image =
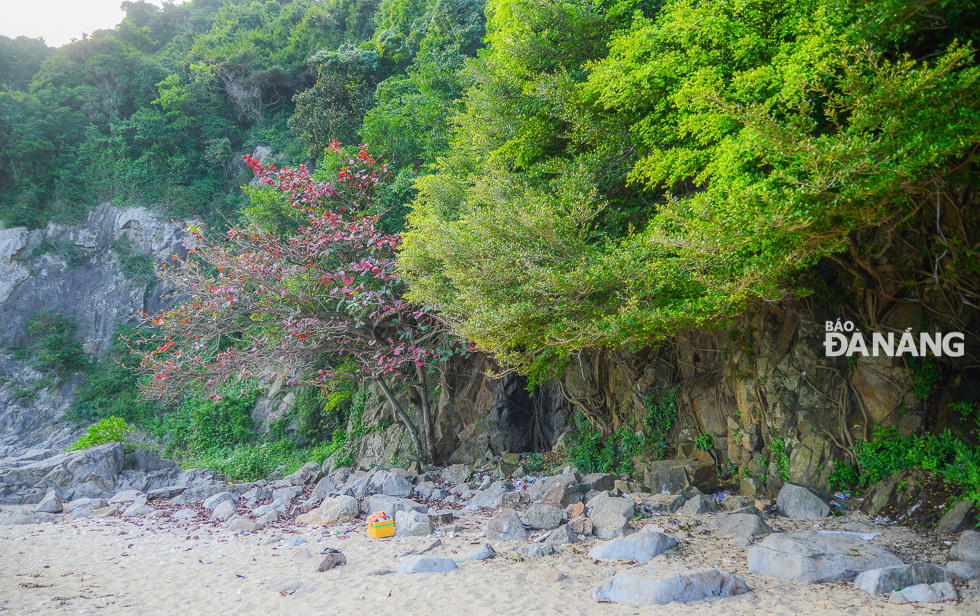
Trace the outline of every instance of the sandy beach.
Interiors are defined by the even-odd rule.
[[[0,527],[0,614],[106,614],[185,615],[264,614],[331,615],[335,614],[503,616],[533,614],[622,616],[637,614],[739,616],[751,614],[833,616],[839,615],[980,614],[980,590],[959,584],[960,600],[925,604],[893,604],[886,595],[872,595],[845,583],[801,585],[749,574],[744,551],[701,525],[708,519],[664,516],[653,521],[671,531],[684,524],[680,546],[655,558],[650,565],[683,563],[695,567],[720,567],[745,580],[751,591],[741,596],[659,606],[599,603],[586,592],[612,573],[643,565],[621,561],[599,563],[586,554],[597,540],[557,547],[554,555],[529,560],[505,551],[518,544],[493,543],[499,554],[487,561],[465,561],[462,556],[483,543],[482,526],[488,513],[466,511],[453,538],[441,530],[431,537],[369,538],[363,520],[331,527],[278,526],[236,536],[212,522],[119,518],[83,519]],[[948,540],[903,528],[882,527],[874,542],[891,549],[905,561],[946,562]],[[437,538],[440,544],[425,553],[458,559],[458,571],[408,575],[385,572],[396,568],[400,559],[432,544]],[[315,571],[326,547],[343,551],[348,564],[323,573]],[[777,517],[768,521],[778,531],[812,529],[814,523]],[[848,520],[841,518],[821,523],[821,528],[836,528]]]

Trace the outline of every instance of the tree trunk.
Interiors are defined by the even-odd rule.
[[[404,426],[408,432],[414,448],[417,453],[423,462],[429,463],[433,460],[428,457],[428,448],[424,445],[417,428],[411,418],[397,400],[393,393],[386,383],[379,377],[374,380],[377,382],[392,408],[395,415]]]
[[[434,423],[433,425],[428,389],[424,371],[421,366],[416,366],[416,371],[419,382],[421,403],[422,425],[426,450],[426,456],[430,463],[434,463],[436,458],[435,446]]]

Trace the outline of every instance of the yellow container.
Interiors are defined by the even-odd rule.
[[[370,536],[376,538],[383,538],[393,536],[395,532],[395,526],[393,521],[389,520],[382,522],[370,523],[368,526],[368,531]]]

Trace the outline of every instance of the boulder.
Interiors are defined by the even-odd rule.
[[[105,499],[81,498],[63,503],[64,512],[71,512],[77,509],[85,509],[90,511],[99,508],[106,507],[108,503]]]
[[[570,519],[567,526],[568,526],[569,530],[577,535],[589,536],[593,534],[593,524],[591,519],[584,515],[580,515]]]
[[[136,517],[149,515],[157,510],[152,507],[141,503],[135,502],[122,512],[122,515],[126,517]]]
[[[905,588],[891,593],[889,601],[893,603],[916,602],[935,602],[958,599],[958,594],[954,586],[949,582],[942,582],[933,584],[921,584]]]
[[[79,498],[108,498],[117,492],[119,476],[124,467],[125,454],[121,443],[116,442],[75,451],[39,456],[27,454],[19,458],[5,458],[0,473],[0,504],[37,504],[49,490],[55,490],[63,500]]]
[[[662,533],[645,530],[629,536],[620,537],[607,542],[597,544],[589,553],[589,557],[600,560],[624,560],[640,562],[647,562],[656,556],[676,546],[678,541],[673,537]]]
[[[224,491],[205,498],[202,505],[205,509],[214,510],[221,504],[225,502],[230,502],[234,503],[237,499],[231,492]]]
[[[592,534],[601,539],[610,539],[624,535],[630,531],[629,520],[624,516],[609,510],[605,510],[591,516],[592,530]]]
[[[400,511],[417,511],[423,513],[428,512],[428,507],[421,503],[408,499],[393,496],[379,495],[374,495],[361,502],[361,512],[367,514],[383,511],[390,516],[394,516]]]
[[[331,550],[319,564],[316,569],[317,572],[324,572],[346,564],[346,558],[344,554],[337,550]]]
[[[432,497],[432,493],[436,488],[436,484],[431,481],[424,481],[415,486],[413,490],[412,496],[428,499]]]
[[[224,500],[214,507],[211,515],[212,519],[223,521],[227,521],[233,516],[237,514],[237,509],[233,501]]]
[[[854,586],[873,594],[886,594],[902,588],[923,584],[930,584],[949,581],[947,573],[943,568],[927,563],[913,563],[908,565],[904,565],[867,570],[858,575],[854,581]]]
[[[578,492],[573,492],[569,487],[558,481],[551,481],[546,484],[547,486],[543,493],[537,500],[541,503],[561,508],[565,507],[573,500],[572,495],[580,499],[581,497]]]
[[[602,493],[589,500],[586,504],[586,509],[589,516],[593,518],[601,512],[613,512],[622,516],[628,519],[636,515],[634,502],[628,498],[611,496],[607,493]]]
[[[325,498],[318,508],[306,514],[301,515],[296,518],[296,523],[319,526],[326,526],[350,521],[356,518],[359,512],[357,499],[350,496],[335,496]]]
[[[527,534],[523,524],[518,514],[513,510],[509,509],[505,509],[488,520],[485,525],[484,530],[487,539],[491,541],[512,541],[523,542],[527,541]]]
[[[175,498],[184,492],[187,488],[184,486],[167,486],[150,490],[146,494],[147,500],[166,499]]]
[[[240,517],[229,522],[226,529],[229,532],[237,534],[256,531],[261,528],[260,524],[247,518]]]
[[[625,571],[609,578],[590,591],[590,595],[596,600],[643,605],[658,605],[676,602],[686,603],[711,598],[720,598],[743,594],[749,590],[744,581],[727,572],[717,569],[695,569],[674,566],[661,568],[647,567]]]
[[[109,503],[114,504],[130,503],[135,502],[145,503],[147,499],[147,495],[140,490],[134,489],[128,489],[117,493],[107,500]]]
[[[787,483],[780,489],[777,499],[777,508],[782,515],[795,519],[821,519],[830,514],[830,506],[808,488],[795,484]]]
[[[454,561],[450,558],[426,556],[416,556],[405,559],[401,562],[394,573],[403,574],[432,573],[447,572],[458,568]]]
[[[953,503],[952,507],[947,511],[944,514],[937,525],[935,532],[945,534],[954,534],[970,528],[976,524],[976,509],[973,502],[968,500],[961,500]]]
[[[728,514],[721,514],[708,525],[709,528],[716,528],[718,536],[727,537],[733,537],[733,543],[741,547],[751,543],[752,538],[770,535],[773,531],[758,515],[747,513],[732,513]]]
[[[678,512],[683,515],[696,515],[708,513],[714,513],[717,509],[718,502],[713,497],[701,494],[688,500]]]
[[[553,555],[555,551],[552,545],[535,543],[534,544],[524,545],[519,549],[519,553],[528,558],[539,558],[545,556]]]
[[[395,534],[400,537],[409,536],[426,536],[432,534],[433,530],[433,526],[427,514],[416,511],[409,510],[405,511],[398,511],[395,515]]]
[[[441,477],[443,481],[451,485],[454,485],[464,483],[472,473],[474,467],[464,464],[456,464],[444,469],[441,473]]]
[[[644,471],[644,485],[648,487],[648,491],[654,493],[661,493],[665,491],[672,494],[676,494],[686,487],[692,485],[707,489],[713,487],[717,482],[715,468],[712,462],[683,458],[679,459],[656,461],[646,465]]]
[[[287,503],[303,494],[303,490],[302,486],[293,486],[291,485],[273,490],[272,497],[274,499],[282,502]]]
[[[54,490],[50,490],[44,497],[34,510],[36,512],[57,514],[63,512],[64,507],[60,497]]]
[[[582,477],[581,483],[582,487],[580,491],[587,492],[590,490],[603,491],[613,490],[615,486],[615,482],[620,478],[617,475],[601,473],[591,473]]]
[[[945,564],[945,569],[948,574],[959,579],[970,580],[980,577],[980,563],[973,563],[965,561],[950,561]]]
[[[324,473],[321,465],[314,462],[308,462],[302,467],[284,478],[284,480],[295,486],[301,486],[306,484],[315,483],[323,477]]]
[[[322,477],[316,484],[311,492],[311,497],[321,499],[332,493],[337,492],[337,484],[331,477]]]
[[[562,522],[563,514],[562,510],[556,507],[550,505],[539,503],[534,503],[519,517],[526,527],[537,530],[549,530],[557,528]]]
[[[655,494],[644,497],[636,503],[635,508],[637,514],[649,517],[671,513],[675,513],[684,505],[685,501],[684,497],[679,495],[661,494]]]
[[[199,504],[208,498],[224,492],[230,492],[226,483],[210,482],[188,487],[185,491],[175,498],[172,503],[176,505],[194,505]]]
[[[956,559],[974,563],[980,563],[980,531],[966,530],[961,533],[956,545],[951,549],[951,556]]]
[[[466,560],[486,560],[494,557],[497,554],[490,544],[485,544],[470,551],[464,558]]]
[[[498,481],[490,485],[490,487],[477,493],[467,505],[471,508],[495,508],[500,507],[503,496],[505,494],[513,489],[513,485],[505,481]]]
[[[883,548],[869,543],[858,536],[841,533],[822,533],[818,531],[803,531],[792,533],[778,533],[770,535],[748,551],[748,567],[750,573],[769,576],[789,581],[807,583],[851,581],[859,574],[871,569],[901,565],[901,560]]]
[[[572,531],[568,525],[562,525],[550,533],[546,539],[545,542],[551,545],[566,545],[579,542],[578,535]]]

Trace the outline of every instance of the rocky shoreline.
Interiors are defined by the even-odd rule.
[[[288,547],[290,563],[308,560],[303,575],[323,575],[325,571],[364,569],[363,548],[387,554],[389,546],[398,546],[387,564],[362,573],[366,576],[419,574],[452,576],[479,563],[495,563],[518,570],[534,563],[541,578],[557,583],[570,579],[559,564],[574,561],[587,580],[574,599],[598,605],[721,605],[761,591],[759,579],[778,589],[783,584],[861,593],[874,606],[930,605],[957,613],[976,613],[980,600],[980,532],[971,529],[951,536],[874,523],[844,501],[827,502],[818,491],[786,483],[774,503],[746,495],[706,494],[690,483],[674,493],[653,493],[619,475],[580,473],[570,466],[551,476],[502,477],[499,469],[478,469],[462,464],[415,474],[402,468],[362,470],[310,463],[291,475],[275,481],[236,483],[208,470],[184,470],[149,453],[127,455],[117,443],[70,453],[36,454],[0,463],[0,483],[5,503],[20,502],[3,513],[0,538],[9,554],[13,538],[125,526],[145,535],[183,536],[191,546],[203,536],[246,545]],[[396,537],[382,540],[367,537],[365,516],[383,510],[395,519]],[[300,577],[295,589],[284,592],[315,593],[315,581]],[[721,557],[702,556],[705,546],[722,553]]]

